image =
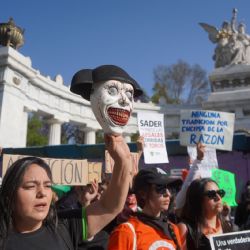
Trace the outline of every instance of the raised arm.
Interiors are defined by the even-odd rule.
[[[132,165],[130,153],[128,146],[124,140],[122,136],[105,135],[105,141],[106,147],[114,161],[115,162],[111,181],[107,189],[99,201],[97,201],[89,205],[86,209],[87,220],[88,226],[88,238],[92,237],[111,221],[118,213],[122,211],[128,192],[129,184],[131,177],[131,171]]]
[[[144,148],[144,137],[143,136],[139,136],[139,137],[136,142],[137,148],[138,158],[140,159],[141,156],[143,152]]]
[[[204,157],[205,147],[205,146],[200,143],[198,143],[197,146],[197,159],[193,161],[188,173],[188,174],[181,188],[176,197],[176,209],[179,210],[184,206],[185,201],[186,197],[186,193],[188,188],[192,181],[201,177],[200,175],[199,168]]]

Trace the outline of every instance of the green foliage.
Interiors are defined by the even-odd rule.
[[[136,142],[140,135],[139,136],[139,132],[132,134],[131,137],[131,142]]]
[[[68,144],[68,139],[65,131],[64,128],[63,124],[62,123],[61,130],[61,144]]]
[[[34,115],[30,115],[28,121],[27,143],[27,146],[43,146],[48,144],[48,138],[47,134],[45,127],[46,126],[45,123],[41,117],[38,116],[40,115],[35,114]]]
[[[96,141],[97,145],[99,143],[104,143],[104,134],[102,130],[98,130],[96,133]]]

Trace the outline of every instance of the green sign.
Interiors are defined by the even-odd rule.
[[[60,185],[53,185],[52,188],[53,191],[56,192],[56,193],[60,199],[64,194],[65,194],[71,190],[71,187],[70,186]]]
[[[225,190],[226,194],[222,201],[226,202],[229,206],[237,206],[237,204],[235,201],[236,194],[235,175],[232,173],[228,171],[216,168],[212,169],[212,179],[216,181],[218,183],[219,187],[220,188]]]

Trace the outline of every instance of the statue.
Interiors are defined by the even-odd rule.
[[[244,23],[240,23],[238,26],[238,30],[237,28],[238,34],[238,40],[241,41],[241,42],[244,46],[245,50],[244,57],[245,55],[244,59],[247,64],[249,64],[250,60],[250,35],[246,34],[246,25]]]
[[[237,9],[233,9],[233,15],[230,24],[227,20],[223,22],[220,31],[215,27],[205,23],[199,23],[202,27],[207,33],[210,41],[217,44],[214,53],[213,57],[212,57],[215,62],[215,68],[224,67],[228,65],[245,64],[250,64],[250,36],[245,32],[246,24],[240,23],[237,28]]]

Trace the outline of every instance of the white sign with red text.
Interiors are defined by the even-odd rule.
[[[169,162],[166,148],[165,139],[164,122],[164,118],[163,114],[158,114],[147,112],[138,112],[137,114],[138,122],[138,126],[140,135],[144,137],[144,160],[146,164],[168,163]]]

